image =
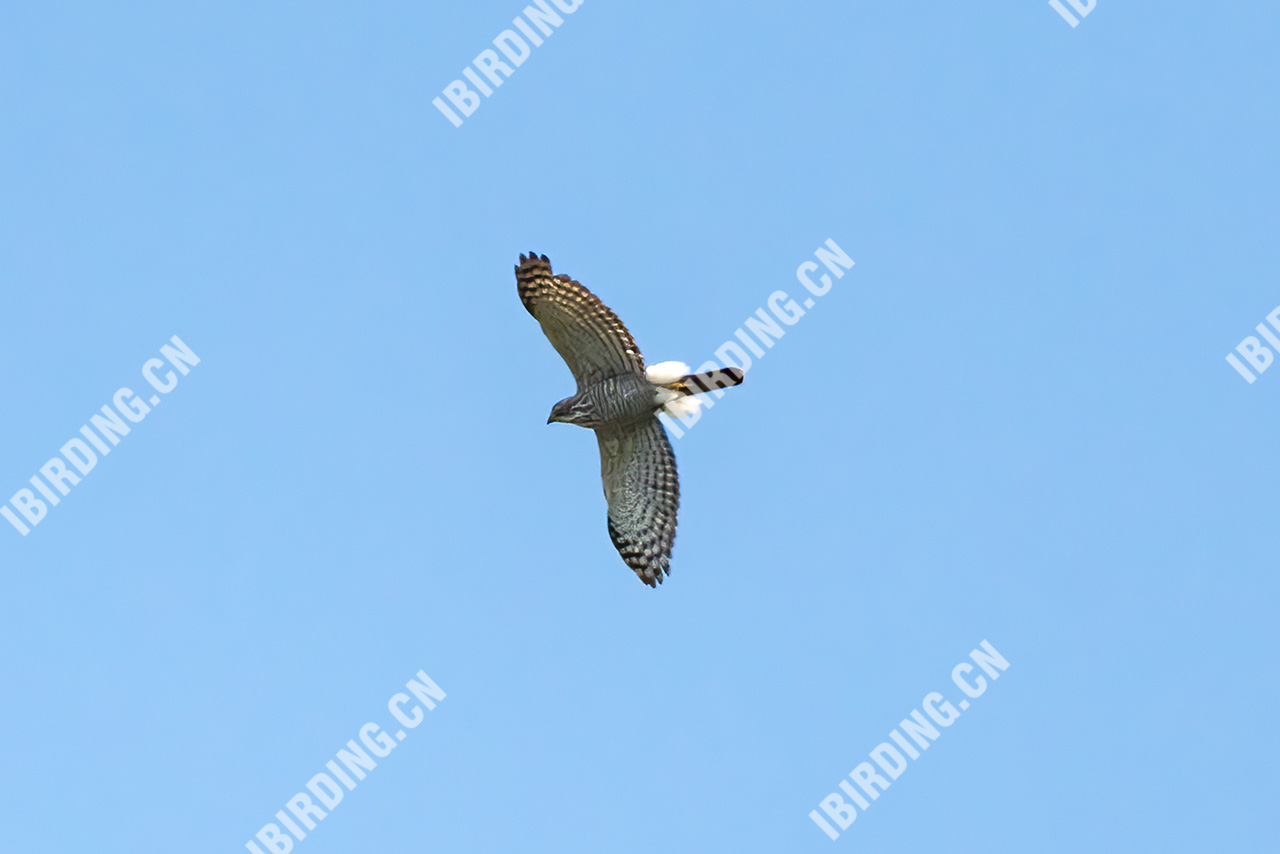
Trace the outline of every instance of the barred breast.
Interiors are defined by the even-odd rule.
[[[594,413],[605,429],[619,429],[651,416],[657,411],[659,405],[654,385],[639,375],[626,374],[606,379],[588,386],[583,392],[591,399]]]

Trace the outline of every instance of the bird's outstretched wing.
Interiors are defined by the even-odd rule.
[[[564,275],[553,276],[548,256],[532,254],[521,256],[516,271],[518,293],[526,309],[539,321],[546,336],[568,365],[580,389],[595,382],[625,373],[644,373],[644,363],[640,350],[628,330],[617,316],[584,286]]]
[[[641,421],[619,431],[596,430],[601,456],[603,486],[608,505],[608,529],[613,542],[623,559],[647,585],[655,588],[669,572],[669,561],[674,540],[679,499],[679,486],[675,457],[661,422],[656,417]]]

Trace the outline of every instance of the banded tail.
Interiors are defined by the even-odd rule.
[[[741,369],[734,367],[730,367],[699,373],[688,374],[681,377],[674,383],[667,386],[672,389],[687,394],[694,394],[722,389],[738,385],[744,381],[745,375]]]
[[[652,383],[685,395],[689,395],[731,387],[742,383],[745,376],[743,371],[736,367],[723,368],[699,373],[690,373],[690,368],[687,364],[677,361],[668,361],[649,366],[646,370],[646,378]]]
[[[668,414],[678,417],[686,417],[696,413],[703,401],[694,395],[706,392],[716,391],[743,383],[745,375],[741,369],[732,367],[697,373],[690,373],[689,365],[679,362],[664,362],[646,368],[646,377],[659,387],[657,402]]]

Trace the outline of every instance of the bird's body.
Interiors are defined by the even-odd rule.
[[[575,395],[556,404],[553,414],[561,410],[574,414],[569,418],[554,418],[594,429],[616,430],[628,427],[636,422],[653,416],[662,405],[653,383],[638,374],[626,373],[600,380],[580,389]]]
[[[624,324],[592,292],[567,276],[553,276],[548,257],[532,254],[521,257],[516,270],[518,292],[527,310],[539,321],[545,334],[568,365],[577,382],[577,393],[555,404],[547,423],[563,421],[595,430],[600,450],[602,479],[608,507],[608,532],[623,559],[647,585],[656,586],[668,574],[679,500],[679,486],[674,454],[657,414],[662,409],[681,415],[696,407],[695,394],[742,383],[743,373],[734,367],[690,375],[688,366],[670,361],[645,369],[642,354]]]

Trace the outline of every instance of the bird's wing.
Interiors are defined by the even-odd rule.
[[[617,316],[584,286],[564,275],[553,276],[549,258],[531,253],[528,257],[521,255],[516,271],[518,293],[526,309],[539,321],[546,336],[568,365],[580,389],[595,382],[625,373],[644,373],[644,363],[640,350],[629,332]]]
[[[613,542],[623,559],[647,585],[655,588],[669,572],[668,566],[675,535],[679,493],[679,486],[675,458],[665,430],[656,416],[634,424],[620,431],[596,430],[601,454],[603,486],[608,505],[608,529]]]

